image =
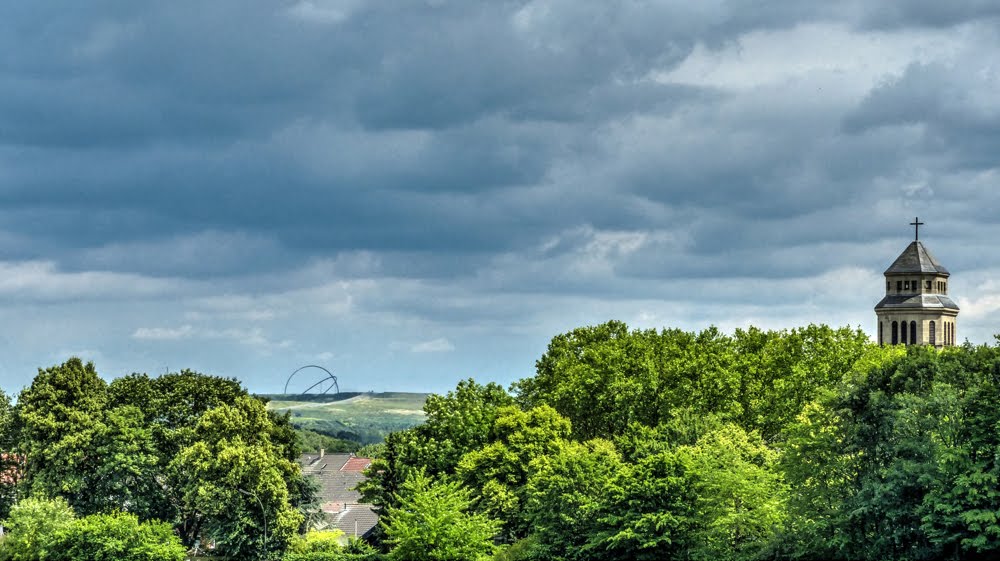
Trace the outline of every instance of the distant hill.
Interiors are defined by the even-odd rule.
[[[397,392],[371,393],[346,392],[335,395],[291,395],[279,394],[261,395],[269,400],[268,408],[279,412],[289,411],[296,426],[338,438],[360,442],[365,444],[379,442],[390,432],[409,428],[423,422],[425,416],[422,409],[429,394]]]

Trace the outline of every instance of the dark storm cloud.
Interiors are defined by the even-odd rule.
[[[454,249],[487,251],[525,242],[519,231],[569,227],[582,217],[554,221],[552,213],[505,205],[506,216],[490,215],[491,210],[441,199],[435,192],[472,193],[513,186],[545,185],[552,168],[588,155],[604,123],[645,111],[664,115],[711,92],[649,81],[647,74],[676,66],[705,35],[718,42],[743,29],[785,25],[805,15],[789,9],[787,18],[746,17],[755,10],[737,6],[735,11],[660,3],[648,5],[562,2],[321,3],[101,3],[82,8],[74,4],[5,8],[0,103],[0,138],[7,175],[0,194],[11,216],[9,227],[42,241],[36,254],[49,253],[48,244],[79,248],[175,238],[196,231],[256,231],[290,248]],[[88,220],[43,220],[76,209]],[[604,213],[584,220],[607,223]],[[591,215],[604,205],[576,210]]]
[[[208,365],[284,353],[302,360],[365,349],[371,355],[431,348],[471,369],[491,353],[466,349],[476,328],[510,348],[523,348],[523,338],[615,316],[695,327],[712,320],[732,327],[761,316],[780,321],[822,321],[821,306],[837,306],[834,322],[870,312],[869,296],[841,291],[879,282],[878,273],[907,241],[911,216],[925,216],[932,245],[949,266],[987,272],[1000,266],[983,260],[1000,209],[997,2],[842,2],[493,0],[376,2],[363,0],[6,3],[0,11],[0,298],[32,328],[0,335],[21,342],[47,340],[53,306],[76,302],[58,334],[67,349],[104,349],[107,355],[149,358],[157,341],[180,341]],[[971,316],[989,317],[992,285],[981,283]],[[83,318],[108,317],[95,329]]]
[[[959,0],[946,3],[936,2],[932,0],[903,0],[895,2],[865,2],[860,21],[864,26],[893,28],[915,26],[943,28],[949,27],[970,21],[1000,17],[1000,5],[990,0]]]
[[[1000,100],[987,92],[996,92],[1000,84],[1000,71],[995,66],[975,67],[947,67],[941,64],[921,65],[914,64],[908,67],[902,75],[873,90],[860,106],[844,120],[848,131],[862,133],[879,127],[902,126],[922,126],[919,136],[920,145],[926,155],[934,159],[947,158],[945,165],[958,169],[982,170],[995,168],[998,163],[997,156],[1000,152]]]

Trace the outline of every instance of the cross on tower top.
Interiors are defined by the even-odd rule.
[[[914,221],[909,224],[915,226],[915,241],[919,241],[919,227],[925,223],[921,222],[920,222],[918,216]]]

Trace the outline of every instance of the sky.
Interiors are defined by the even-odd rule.
[[[921,217],[921,240],[952,274],[950,293],[960,307],[958,339],[991,343],[1000,323],[1000,4],[994,0],[811,1],[687,0],[244,0],[188,1],[73,1],[0,3],[0,387],[15,394],[42,369],[80,355],[108,379],[134,372],[158,374],[183,368],[238,378],[253,392],[280,392],[292,370],[311,363],[333,370],[343,390],[447,391],[463,378],[507,384],[530,375],[553,335],[616,318],[635,328],[790,328],[816,322],[875,331],[874,306],[883,295],[882,272],[914,237],[909,221]]]

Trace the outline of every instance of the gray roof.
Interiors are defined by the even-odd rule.
[[[359,503],[361,495],[356,489],[357,485],[366,479],[363,470],[371,464],[371,459],[358,457],[351,454],[333,453],[335,454],[303,454],[299,459],[303,474],[316,480],[319,485],[317,498],[326,521],[341,530],[349,537],[367,537],[377,525],[379,518],[371,505]]]
[[[300,459],[303,474],[315,478],[319,485],[318,499],[322,504],[331,503],[347,504],[360,502],[361,494],[355,489],[359,483],[363,482],[366,478],[360,470],[348,468],[358,459],[350,454],[343,454],[337,453],[320,456],[315,454],[303,455]]]
[[[369,504],[353,504],[348,506],[345,510],[339,513],[332,515],[334,526],[343,531],[346,536],[363,538],[368,536],[377,525],[379,520],[379,517]]]
[[[949,309],[958,311],[959,307],[947,296],[940,294],[914,294],[910,295],[887,295],[876,305],[875,310],[896,308],[903,309],[923,308],[930,309]]]
[[[938,274],[948,276],[949,274],[948,270],[941,265],[919,241],[914,241],[906,248],[885,272],[886,275],[895,274],[926,273]]]

